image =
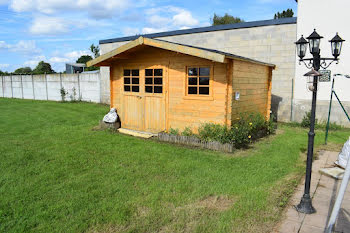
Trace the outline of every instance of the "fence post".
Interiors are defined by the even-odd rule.
[[[60,89],[64,88],[63,87],[62,79],[61,72],[59,73],[60,83]]]
[[[4,90],[4,78],[2,74],[2,87],[3,97],[5,97],[4,92],[5,88]]]
[[[32,84],[33,98],[35,101],[35,90],[34,87],[35,89],[34,82],[33,73],[32,75],[31,73]]]
[[[80,84],[80,80],[79,71],[78,74],[77,78],[78,82],[78,100],[81,100],[81,95]]]
[[[12,73],[10,74],[11,88],[11,96],[13,99],[13,84],[12,77]]]
[[[48,89],[47,76],[45,71],[44,77],[45,77],[46,91],[47,100],[49,100],[48,95]]]
[[[98,82],[97,80],[98,84],[99,96],[99,103],[102,103],[102,92],[101,87],[102,89],[101,80],[101,70],[98,74]]]
[[[21,89],[22,99],[24,99],[23,89],[23,85],[22,74],[20,75],[21,81]]]

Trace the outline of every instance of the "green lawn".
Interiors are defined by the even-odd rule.
[[[300,153],[306,149],[307,135],[306,130],[284,125],[280,125],[278,134],[262,140],[254,145],[252,149],[241,151],[231,155],[212,151],[189,148],[103,131],[95,131],[91,130],[108,110],[108,107],[90,103],[63,103],[9,99],[0,99],[0,232],[179,232],[269,232],[279,219],[280,213],[304,170]],[[343,130],[330,133],[329,142],[343,144],[350,134],[350,130]],[[317,132],[316,144],[322,144],[324,136],[323,132]]]

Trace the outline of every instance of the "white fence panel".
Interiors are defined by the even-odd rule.
[[[63,87],[67,93],[66,97],[66,101],[77,100],[89,101],[99,103],[101,102],[101,98],[100,73],[94,73],[92,74],[58,74],[36,75],[23,75],[1,76],[0,85],[0,97],[13,98],[19,98],[41,100],[48,100],[61,101],[61,88]]]

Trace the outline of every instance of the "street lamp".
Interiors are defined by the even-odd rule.
[[[305,76],[313,77],[313,86],[309,89],[313,92],[312,97],[312,102],[310,124],[310,130],[308,134],[308,140],[307,161],[306,166],[305,187],[303,196],[300,202],[296,207],[297,211],[302,213],[311,214],[316,212],[315,208],[312,205],[312,200],[310,196],[310,187],[312,166],[314,141],[315,133],[314,134],[315,121],[316,103],[317,95],[318,77],[322,75],[318,72],[320,68],[327,69],[335,60],[338,64],[338,56],[340,55],[342,44],[345,41],[339,37],[338,32],[332,40],[330,40],[331,44],[332,54],[335,58],[320,58],[320,44],[322,37],[315,30],[310,36],[306,38],[308,41],[302,36],[297,42],[295,42],[297,49],[297,53],[299,58],[299,65],[302,61],[307,68],[312,70],[304,75]],[[312,58],[305,58],[307,48],[307,44],[309,44],[309,48]],[[326,61],[330,61],[327,65]]]

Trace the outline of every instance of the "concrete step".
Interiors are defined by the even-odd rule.
[[[158,134],[156,134],[148,132],[139,131],[128,129],[123,128],[119,128],[118,131],[118,132],[129,135],[137,137],[145,138],[149,138],[158,136]]]

